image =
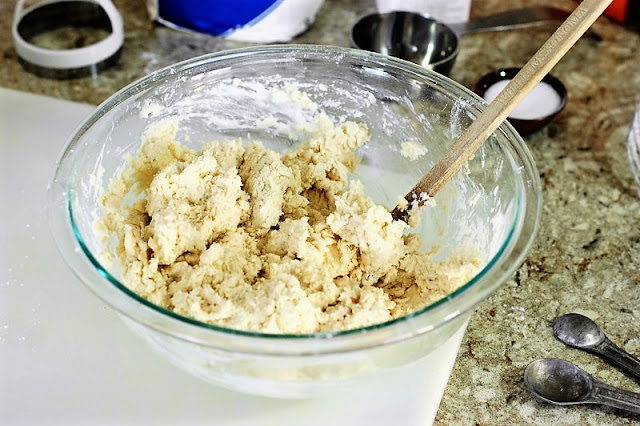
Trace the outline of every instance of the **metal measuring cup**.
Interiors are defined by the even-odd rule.
[[[570,12],[548,7],[531,7],[516,9],[463,23],[445,24],[423,14],[401,11],[381,13],[377,12],[362,16],[351,28],[351,46],[361,49],[381,53],[410,61],[445,75],[449,74],[459,51],[459,37],[465,34],[488,31],[498,31],[543,25],[565,21]]]

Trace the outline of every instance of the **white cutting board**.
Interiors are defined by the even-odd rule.
[[[45,217],[46,188],[56,161],[68,137],[94,107],[0,88],[0,302],[0,425],[243,425],[426,425],[432,422],[463,334],[463,329],[450,339],[438,354],[431,356],[381,383],[327,398],[289,401],[243,395],[215,387],[181,371],[150,350],[124,326],[114,311],[99,300],[74,277],[56,250]]]

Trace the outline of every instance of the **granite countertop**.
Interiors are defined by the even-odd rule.
[[[437,416],[435,424],[599,424],[626,425],[636,423],[640,418],[612,410],[586,407],[557,408],[536,401],[524,387],[522,375],[525,365],[539,357],[561,357],[572,361],[604,381],[639,393],[640,384],[596,357],[566,347],[554,339],[550,328],[555,316],[570,312],[584,313],[600,323],[612,340],[631,353],[640,354],[640,199],[627,164],[625,142],[635,107],[640,98],[640,34],[602,17],[593,28],[604,40],[598,43],[583,38],[551,72],[566,84],[570,99],[564,111],[545,129],[526,138],[542,178],[544,204],[540,232],[518,273],[473,313]],[[114,1],[124,18],[126,39],[120,62],[96,76],[66,81],[44,79],[25,72],[18,62],[9,31],[15,2],[0,2],[0,86],[96,105],[123,86],[162,66],[203,53],[247,45],[205,36],[178,32],[150,23],[143,1]],[[463,36],[460,54],[450,77],[470,88],[479,77],[493,69],[523,65],[551,33],[549,29],[532,29],[495,33],[486,33]],[[372,1],[326,0],[312,28],[294,41],[348,46],[348,29],[357,16],[372,8]],[[574,0],[514,0],[507,3],[497,0],[472,0],[471,18],[521,6],[548,5],[569,10],[576,6]]]

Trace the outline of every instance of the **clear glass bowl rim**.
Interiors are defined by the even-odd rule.
[[[508,122],[503,123],[496,132],[502,132],[510,143],[507,149],[521,161],[524,185],[518,191],[515,219],[506,239],[496,254],[476,276],[448,296],[407,315],[382,323],[356,329],[306,334],[273,334],[232,329],[201,322],[175,313],[158,306],[133,292],[109,273],[89,250],[74,223],[71,202],[73,195],[73,178],[74,148],[93,124],[123,101],[170,77],[230,60],[250,60],[261,57],[340,58],[353,59],[377,68],[398,69],[430,84],[444,87],[448,92],[475,99],[478,105],[487,105],[484,101],[465,87],[439,74],[409,62],[380,54],[356,49],[317,45],[272,45],[230,50],[205,55],[174,64],[154,72],[128,85],[103,102],[74,132],[57,162],[48,197],[50,225],[60,252],[82,282],[107,303],[129,318],[169,335],[208,346],[223,347],[231,352],[237,352],[227,346],[235,339],[243,339],[241,352],[293,355],[350,351],[397,342],[434,330],[472,309],[505,282],[520,265],[533,241],[539,227],[542,200],[539,178],[535,164],[525,143]],[[265,339],[276,347],[262,348],[260,342]],[[224,336],[225,346],[217,341]],[[319,340],[329,344],[318,347]]]

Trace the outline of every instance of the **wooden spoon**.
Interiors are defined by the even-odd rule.
[[[392,212],[393,219],[407,221],[409,210],[416,206],[422,206],[426,200],[425,194],[432,198],[500,125],[516,107],[557,63],[610,4],[612,0],[584,0],[561,25],[498,95],[453,144],[444,154],[442,158],[429,170],[405,197],[409,207],[396,206]]]

